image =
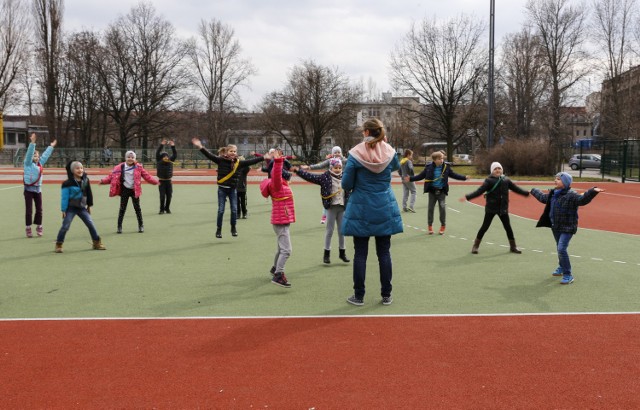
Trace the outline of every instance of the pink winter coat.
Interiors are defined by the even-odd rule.
[[[109,196],[112,197],[121,195],[121,190],[123,165],[126,166],[124,162],[115,166],[108,176],[100,180],[100,184],[110,184]],[[142,192],[141,184],[143,177],[149,184],[158,185],[159,181],[145,170],[142,164],[136,162],[134,172],[134,194],[135,198],[139,198]]]
[[[276,158],[271,173],[272,178],[263,180],[260,186],[261,193],[265,197],[271,196],[272,202],[271,224],[278,225],[290,224],[295,222],[295,210],[293,194],[286,180],[282,179],[282,171],[284,158]]]

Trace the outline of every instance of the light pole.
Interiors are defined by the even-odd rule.
[[[495,27],[494,29],[495,21],[495,0],[490,0],[490,17],[489,50],[488,86],[488,123],[487,146],[488,149],[492,148],[494,136],[494,61],[494,47]]]

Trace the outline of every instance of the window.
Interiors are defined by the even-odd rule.
[[[5,134],[5,144],[8,145],[16,145],[16,133],[8,132],[6,133]]]

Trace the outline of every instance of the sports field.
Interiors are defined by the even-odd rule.
[[[175,184],[171,215],[158,215],[157,187],[144,184],[142,202],[146,233],[140,235],[131,204],[120,236],[115,233],[118,199],[108,197],[108,187],[97,185],[98,176],[92,178],[95,203],[92,214],[107,251],[91,251],[90,236],[79,218],[74,221],[61,254],[53,254],[55,236],[60,226],[59,183],[44,185],[44,238],[24,238],[24,207],[21,185],[0,184],[4,216],[0,221],[2,252],[0,299],[0,408],[547,408],[639,408],[635,394],[640,374],[639,336],[640,253],[638,248],[640,191],[634,185],[609,183],[592,204],[580,209],[581,228],[569,246],[576,282],[564,287],[550,274],[558,263],[551,231],[534,227],[544,205],[512,195],[512,224],[522,255],[510,254],[501,224],[495,219],[476,256],[469,252],[485,211],[480,205],[457,200],[480,183],[453,184],[448,201],[447,231],[444,236],[426,234],[426,197],[419,192],[415,214],[403,214],[405,232],[392,238],[394,304],[381,306],[374,247],[370,249],[365,307],[353,307],[344,300],[352,294],[351,264],[338,260],[335,236],[331,265],[322,264],[324,225],[320,225],[321,207],[317,185],[293,184],[298,221],[292,226],[293,254],[285,270],[293,288],[283,289],[269,283],[276,241],[269,221],[270,203],[260,196],[256,183],[249,186],[249,219],[238,221],[239,237],[230,237],[228,209],[221,239],[214,238],[217,204],[216,187],[211,183]],[[522,182],[524,188],[550,185]],[[347,238],[348,253],[352,258],[352,242]],[[393,185],[400,200],[401,185]]]

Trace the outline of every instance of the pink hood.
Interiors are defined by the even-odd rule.
[[[361,164],[370,171],[374,173],[380,173],[386,168],[396,155],[395,150],[387,142],[383,141],[378,142],[374,148],[371,148],[365,143],[373,138],[367,137],[364,141],[357,145],[349,151],[349,154],[353,156]]]

